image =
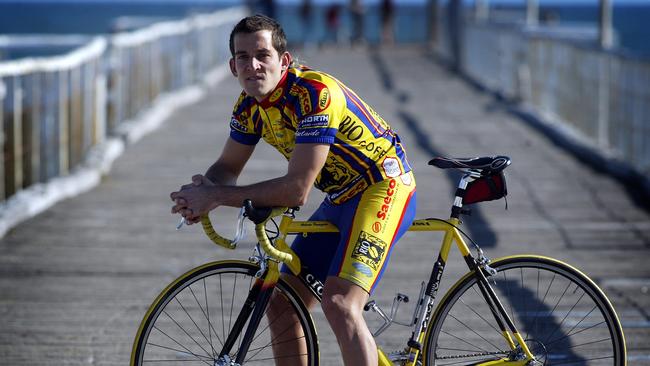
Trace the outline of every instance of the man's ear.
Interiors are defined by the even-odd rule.
[[[237,77],[238,76],[235,65],[235,61],[234,58],[232,58],[229,60],[229,64],[231,72],[233,75],[233,76]]]
[[[289,68],[293,60],[292,55],[287,51],[281,56],[281,60],[282,70],[285,70]]]

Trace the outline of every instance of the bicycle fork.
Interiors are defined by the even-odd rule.
[[[244,304],[233,326],[230,331],[217,360],[214,366],[235,366],[243,364],[257,329],[264,315],[274,289],[279,277],[278,267],[277,263],[273,263],[268,267],[275,266],[275,268],[270,268],[261,274],[249,292]],[[229,355],[238,340],[247,321],[249,322],[234,360],[231,359]]]

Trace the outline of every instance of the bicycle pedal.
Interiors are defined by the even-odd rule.
[[[397,301],[400,302],[408,303],[409,301],[409,296],[401,293],[397,293],[396,298]]]
[[[372,300],[367,303],[366,304],[363,309],[365,310],[363,311],[367,311],[371,310],[375,311],[376,306],[376,301]]]

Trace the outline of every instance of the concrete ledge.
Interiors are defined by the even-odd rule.
[[[507,105],[508,111],[542,133],[556,145],[572,153],[577,159],[591,167],[594,171],[612,176],[624,185],[628,193],[638,206],[650,211],[650,178],[644,175],[628,163],[599,149],[578,136],[567,131],[557,123],[553,123],[539,116],[537,112],[517,103]]]

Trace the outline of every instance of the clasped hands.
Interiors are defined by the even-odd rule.
[[[200,222],[202,216],[207,215],[209,211],[219,206],[212,197],[213,196],[215,184],[203,175],[197,174],[192,177],[192,183],[181,186],[180,190],[171,193],[170,197],[174,204],[170,212],[173,214],[179,213],[185,219],[185,223],[189,225]]]

